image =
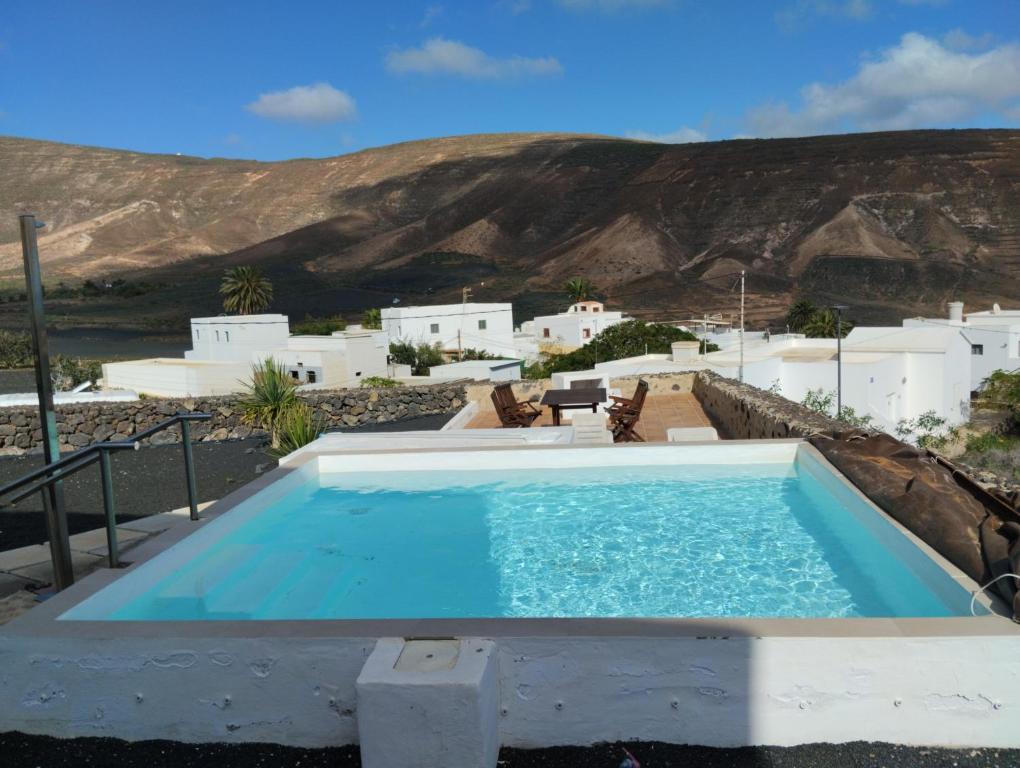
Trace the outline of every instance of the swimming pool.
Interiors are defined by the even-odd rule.
[[[501,467],[500,452],[447,451],[320,459],[267,488],[60,617],[64,619],[152,621],[317,619],[719,617],[840,618],[869,617],[940,617],[968,615],[969,594],[898,528],[834,475],[831,469],[802,446],[787,444],[681,452],[670,446],[529,451],[526,463]]]

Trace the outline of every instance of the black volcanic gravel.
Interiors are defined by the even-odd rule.
[[[357,746],[305,749],[266,744],[186,744],[169,741],[126,742],[108,738],[79,738],[66,740],[9,732],[0,734],[0,759],[6,767],[78,768],[82,766],[127,768],[358,768],[361,764]],[[664,744],[656,742],[637,742],[625,744],[644,768],[1015,768],[1020,765],[1020,750],[918,748],[878,743],[816,744],[793,747],[765,747],[725,749]],[[621,744],[604,744],[591,747],[564,747],[530,750],[502,749],[499,761],[500,768],[618,768],[625,757]]]
[[[187,496],[183,466],[183,450],[179,444],[144,446],[137,451],[119,453],[112,456],[116,510],[120,522],[187,506]],[[194,455],[200,500],[219,499],[276,466],[276,461],[265,453],[266,439],[254,438],[249,440],[199,443],[194,444]],[[102,527],[104,522],[98,464],[73,475],[64,483],[70,534]],[[47,539],[40,498],[38,494],[13,507],[0,507],[0,551],[41,543]],[[345,432],[377,432],[431,430],[440,428],[451,416],[442,414],[341,430]],[[9,482],[42,465],[41,453],[15,457],[0,457],[0,485]]]

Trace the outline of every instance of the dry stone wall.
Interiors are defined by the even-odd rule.
[[[244,423],[237,396],[171,400],[167,399],[146,399],[124,403],[102,403],[63,405],[56,408],[57,429],[61,452],[71,451],[100,441],[128,439],[176,414],[203,412],[212,414],[212,420],[191,424],[193,440],[209,441],[241,439],[260,433]],[[363,424],[389,422],[418,416],[454,413],[466,402],[463,384],[450,385],[324,391],[300,395],[322,418],[326,427],[355,427]],[[41,434],[38,410],[32,407],[0,407],[0,455],[18,455],[41,447]],[[154,435],[143,442],[155,444],[181,442],[180,426],[176,426]]]
[[[776,439],[806,437],[821,433],[840,435],[856,430],[852,426],[814,411],[783,397],[708,371],[699,371],[694,377],[692,392],[723,438],[730,439]]]

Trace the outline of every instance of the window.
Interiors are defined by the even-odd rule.
[[[229,331],[225,331],[225,340],[228,344],[230,340]]]
[[[544,328],[543,331],[543,337],[545,338],[549,338],[550,336],[550,329],[548,328]]]
[[[316,372],[310,369],[307,373],[307,380],[310,384],[316,382]]]
[[[586,339],[592,338],[591,337],[591,329],[587,328],[583,328],[585,329],[582,329],[582,337]]]
[[[478,321],[478,329],[481,330],[486,330],[487,326],[487,320],[482,319]]]
[[[972,344],[971,351],[972,351],[972,355],[977,356],[983,356],[983,344]]]
[[[438,334],[439,332],[439,324],[437,323],[434,323],[430,324],[430,333],[434,334]]]
[[[194,334],[195,332],[195,339],[198,340],[200,339],[200,331],[199,329],[195,329]]]
[[[291,370],[290,372],[292,379],[296,381],[301,379],[300,378],[299,373],[297,370]]]
[[[580,311],[588,311],[588,307],[585,305],[581,305],[580,309],[582,310]]]
[[[220,340],[220,334],[219,330],[216,330],[215,333],[215,338],[217,342]]]
[[[592,308],[592,312],[596,312],[596,313],[600,311],[599,308],[600,307],[594,306]]]

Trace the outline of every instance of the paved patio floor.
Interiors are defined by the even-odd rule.
[[[692,393],[652,395],[647,396],[637,432],[649,442],[666,442],[666,429],[673,427],[704,427],[712,425],[698,401]],[[501,426],[496,413],[491,410],[482,410],[468,423],[467,428],[495,428]],[[533,428],[552,425],[551,410],[547,407],[542,407],[543,415],[534,423]]]

